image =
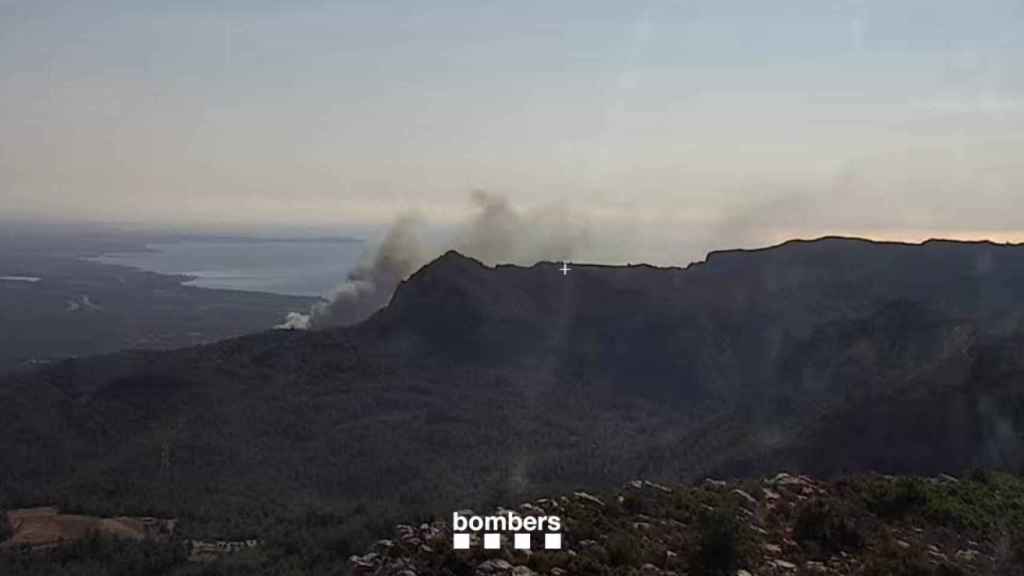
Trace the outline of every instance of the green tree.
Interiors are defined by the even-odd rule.
[[[809,544],[819,552],[826,556],[836,554],[842,551],[857,551],[864,546],[865,538],[854,522],[854,511],[838,499],[813,499],[803,504],[798,508],[793,529],[794,537],[803,544]]]
[[[0,508],[0,542],[5,541],[13,535],[13,529],[11,525],[6,512],[4,509]]]
[[[733,514],[721,511],[717,511],[705,515],[701,518],[699,526],[699,546],[691,558],[691,572],[701,574],[718,576],[735,572],[740,560],[740,547],[739,526]]]

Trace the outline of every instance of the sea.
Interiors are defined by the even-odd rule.
[[[196,277],[187,284],[199,287],[268,292],[281,294],[328,297],[358,263],[366,248],[364,241],[352,239],[299,240],[204,239],[149,243],[144,251],[120,252],[109,253],[90,259],[99,262],[128,266],[164,274],[183,274]]]

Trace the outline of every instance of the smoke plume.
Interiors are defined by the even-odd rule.
[[[473,192],[471,199],[477,211],[469,221],[458,227],[451,247],[460,252],[488,264],[509,263],[529,265],[541,260],[566,261],[575,255],[579,248],[586,240],[586,227],[580,221],[578,215],[572,215],[565,204],[550,205],[530,210],[517,210],[502,196],[477,190]]]
[[[414,271],[424,261],[418,236],[419,219],[412,215],[403,215],[392,225],[383,241],[372,255],[350,272],[345,280],[336,288],[328,301],[313,305],[309,314],[289,313],[284,323],[276,328],[297,329],[313,329],[336,325],[344,325],[356,323],[368,317],[386,304],[398,283]]]
[[[569,260],[587,238],[586,224],[573,218],[567,206],[557,205],[529,210],[516,210],[504,197],[476,190],[471,196],[475,210],[468,220],[457,225],[447,239],[428,248],[423,240],[423,221],[414,215],[403,215],[392,225],[383,241],[369,257],[352,271],[336,289],[328,301],[314,305],[308,314],[293,312],[276,328],[291,329],[316,329],[360,322],[387,304],[397,285],[425,263],[449,249],[453,249],[488,264],[509,263],[528,265],[541,260]]]

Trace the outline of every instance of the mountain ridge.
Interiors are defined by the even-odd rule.
[[[383,517],[405,517],[580,486],[608,486],[638,477],[673,481],[709,475],[746,475],[788,470],[829,475],[872,470],[935,474],[979,466],[1019,470],[1024,394],[1016,383],[1024,372],[1019,346],[1024,340],[1024,248],[994,244],[931,242],[913,245],[833,238],[780,245],[763,251],[720,253],[688,268],[573,264],[566,275],[553,263],[491,267],[452,251],[418,270],[398,287],[389,305],[358,325],[313,332],[278,330],[166,353],[132,352],[70,361],[0,381],[0,501],[11,507],[59,501],[62,508],[100,514],[131,513],[179,517],[187,534],[246,538],[249,520],[311,506],[343,513],[356,531]]]

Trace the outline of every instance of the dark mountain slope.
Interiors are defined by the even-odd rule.
[[[1019,469],[1024,459],[1024,443],[1020,432],[1024,410],[1024,365],[1021,361],[1024,339],[1018,336],[980,344],[965,342],[962,349],[953,351],[947,359],[929,365],[928,370],[911,376],[904,386],[894,386],[890,392],[851,401],[824,415],[796,442],[777,453],[762,454],[761,461],[783,466],[787,463],[813,472],[828,474],[852,470],[874,469],[898,473],[914,473],[921,470],[940,471],[977,467]],[[898,449],[880,450],[880,446],[892,446]]]
[[[307,507],[337,511],[355,519],[439,511],[583,485],[606,485],[637,477],[675,480],[715,472],[898,470],[933,474],[981,465],[1021,466],[1020,431],[1024,430],[1022,334],[1024,247],[947,242],[906,245],[831,238],[759,250],[715,253],[687,269],[577,265],[564,277],[554,263],[490,268],[455,253],[444,254],[400,285],[388,307],[358,326],[322,332],[273,332],[167,353],[129,353],[70,361],[0,383],[0,496],[15,505],[63,498],[66,510],[174,514],[211,526],[224,517],[258,518]]]

